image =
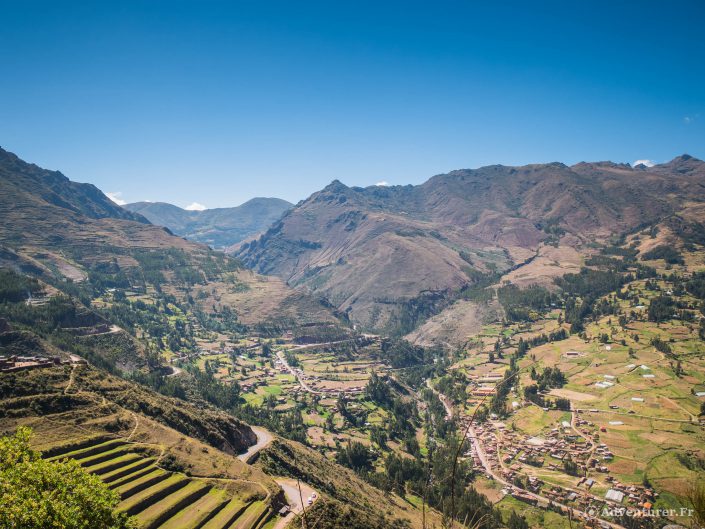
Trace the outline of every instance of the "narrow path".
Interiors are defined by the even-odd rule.
[[[598,446],[589,436],[584,434],[577,428],[576,423],[578,417],[578,413],[577,409],[572,408],[571,411],[571,427],[574,432],[584,439],[590,444],[590,450],[585,461],[589,461],[593,457],[596,450]],[[588,470],[585,474],[586,479],[592,473]]]
[[[639,414],[631,414],[626,412],[622,412],[615,410],[606,410],[591,408],[577,408],[576,411],[594,413],[602,413],[625,416],[630,417],[635,417],[647,419],[655,421],[673,422],[678,423],[698,424],[697,421],[693,421],[685,419],[680,419],[664,418],[655,416],[651,416]]]
[[[178,367],[171,365],[173,366],[169,366],[171,370],[171,373],[165,376],[170,377],[171,377],[179,375],[181,372],[182,374],[182,369]]]
[[[437,395],[442,403],[446,411],[446,420],[452,420],[454,416],[454,412],[452,404],[449,398],[432,387],[430,379],[427,379],[426,382],[427,387]]]
[[[307,344],[303,344],[295,345],[288,350],[297,351],[317,348],[322,347],[326,347],[339,344],[353,342],[357,339],[356,338],[352,338],[348,339],[335,341]]]
[[[122,328],[114,324],[113,323],[108,331],[97,333],[92,334],[91,336],[97,336],[101,335],[114,334],[118,333],[123,332]]]
[[[139,416],[133,412],[130,412],[132,416],[135,421],[135,425],[130,434],[126,439],[129,443],[135,434],[140,424],[139,420]]]
[[[679,403],[668,397],[664,395],[661,395],[662,398],[670,403],[679,409],[688,416],[691,422],[696,423],[698,422],[697,417]]]
[[[76,366],[78,364],[72,364],[71,366],[71,370],[68,382],[66,386],[63,391],[64,395],[68,395],[69,391],[73,384],[74,383]]]

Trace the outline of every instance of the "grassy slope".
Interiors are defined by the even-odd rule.
[[[334,463],[318,453],[298,443],[276,439],[269,447],[262,451],[256,465],[266,472],[275,475],[298,478],[321,493],[324,501],[316,503],[310,515],[312,519],[322,518],[323,527],[364,527],[364,523],[371,523],[370,527],[388,527],[400,520],[408,520],[412,527],[421,527],[422,517],[421,509],[410,502],[394,494],[386,494],[368,484],[352,471]],[[439,525],[439,517],[435,511],[427,512],[428,522]],[[328,520],[330,525],[326,525],[325,519],[336,511],[337,515]]]

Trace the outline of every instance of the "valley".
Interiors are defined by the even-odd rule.
[[[136,526],[261,529],[305,526],[396,529],[460,527],[658,527],[662,521],[688,525],[694,487],[705,477],[705,318],[705,241],[697,185],[705,170],[703,162],[684,156],[643,176],[643,170],[602,164],[574,167],[489,168],[434,177],[438,186],[425,186],[442,207],[427,209],[430,198],[411,189],[351,189],[337,182],[285,213],[262,237],[239,247],[238,258],[178,237],[134,214],[115,210],[99,196],[95,205],[67,206],[77,190],[64,176],[27,165],[5,152],[3,210],[19,219],[0,232],[0,429],[4,436],[26,426],[34,432],[31,443],[49,463],[71,459],[117,494],[116,511],[132,516]],[[477,178],[497,178],[493,185],[525,186],[531,177],[549,187],[558,174],[580,184],[569,197],[600,194],[586,178],[607,179],[645,177],[644,194],[661,189],[677,167],[671,194],[646,214],[585,206],[544,223],[527,203],[510,215],[503,191],[492,190],[494,213],[486,209],[462,229],[451,228],[459,219],[439,190],[448,185],[466,199],[463,216],[480,200],[457,189],[483,189]],[[62,224],[59,231],[29,222],[31,208]],[[300,242],[292,246],[280,233],[302,229]],[[334,233],[334,240],[315,241],[314,234]],[[324,231],[320,223],[335,213],[337,220]],[[16,205],[7,198],[13,193],[26,197]]]
[[[267,228],[292,206],[289,202],[275,198],[263,198],[259,197],[249,200],[237,207],[196,210],[183,209],[171,204],[156,202],[142,202],[126,204],[125,209],[144,216],[153,224],[167,227],[171,231],[176,234],[221,250],[235,246],[243,240],[253,237]]]
[[[705,1],[477,2],[164,2],[1,1],[0,163],[0,529],[705,529]]]

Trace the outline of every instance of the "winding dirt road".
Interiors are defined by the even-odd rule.
[[[249,463],[257,453],[269,445],[273,439],[273,434],[262,428],[255,426],[251,426],[251,428],[257,437],[257,442],[253,445],[249,447],[247,451],[237,456],[242,462]]]

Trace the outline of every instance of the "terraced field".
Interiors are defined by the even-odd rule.
[[[159,467],[157,458],[153,456],[141,445],[123,440],[100,437],[45,453],[45,457],[50,460],[73,459],[89,472],[98,475],[108,486],[119,494],[121,499],[119,508],[135,518],[143,529],[261,529],[273,515],[270,503],[261,500],[245,501],[227,490],[215,487],[206,479],[192,478],[178,472],[172,472]]]

